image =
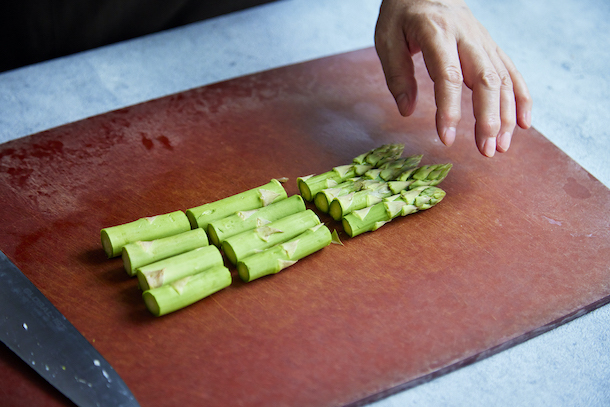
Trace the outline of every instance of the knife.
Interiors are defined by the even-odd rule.
[[[0,250],[0,340],[39,374],[78,406],[119,407],[135,407],[139,405],[125,383],[111,366],[101,355],[4,254]]]

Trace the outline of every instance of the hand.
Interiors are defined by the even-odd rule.
[[[438,135],[445,145],[450,146],[455,140],[457,125],[461,117],[461,100],[462,82],[472,90],[473,109],[475,118],[475,140],[480,153],[491,158],[496,151],[505,152],[509,148],[515,124],[525,129],[531,127],[531,115],[532,101],[524,80],[510,59],[497,45],[486,30],[475,18],[463,0],[383,0],[375,33],[375,44],[384,72],[388,87],[395,99],[400,113],[404,116],[410,116],[416,107],[417,87],[412,56],[421,51],[429,74],[433,82],[437,109],[436,124]]]

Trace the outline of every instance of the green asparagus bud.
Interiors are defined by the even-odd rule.
[[[307,230],[293,239],[267,249],[259,253],[250,256],[237,263],[238,273],[243,281],[248,282],[266,275],[274,274],[292,265],[301,259],[329,245],[332,240],[331,234],[328,228],[323,223]]]
[[[345,216],[342,221],[344,230],[350,237],[354,237],[364,232],[376,230],[397,216],[405,216],[415,212],[427,209],[435,205],[444,198],[445,192],[439,188],[422,186],[411,190],[403,191],[399,194],[388,197],[378,204],[355,211]]]
[[[401,158],[384,164],[382,170],[380,174],[380,178],[387,181],[395,179],[401,174],[409,170],[417,167],[421,161],[423,155],[414,155],[407,157]]]
[[[287,198],[286,192],[281,184],[278,180],[272,179],[268,184],[242,192],[232,196],[187,210],[186,213],[193,229],[199,227],[206,230],[209,223],[215,220],[220,219],[233,214],[239,211],[246,211],[260,208],[281,200]]]
[[[404,144],[386,144],[362,154],[354,158],[353,162],[356,164],[369,164],[374,167],[378,167],[382,165],[386,162],[396,159],[400,157],[404,149]]]
[[[183,211],[177,211],[167,214],[143,218],[132,222],[102,229],[101,232],[101,241],[108,258],[115,257],[122,253],[123,246],[133,242],[158,239],[187,231],[191,229],[188,218]]]
[[[138,281],[141,289],[145,291],[152,288],[156,288],[180,279],[189,275],[195,274],[209,268],[223,264],[223,259],[219,249],[215,246],[211,245],[202,247],[141,267],[136,270]]]
[[[135,276],[137,268],[173,256],[201,247],[206,246],[209,244],[207,235],[203,229],[198,228],[171,236],[151,241],[139,241],[127,244],[123,247],[122,256],[124,267],[129,276]]]
[[[399,181],[410,181],[411,183],[408,187],[412,189],[421,186],[435,186],[444,180],[452,167],[451,163],[444,164],[426,165],[415,169],[411,169],[402,173],[397,179]]]
[[[220,290],[229,286],[232,282],[232,278],[229,269],[223,266],[218,266],[203,271],[197,274],[185,277],[167,285],[145,291],[142,295],[146,306],[151,313],[156,316],[161,316],[178,310],[194,303]]]
[[[356,176],[356,170],[353,165],[344,165],[333,168],[333,170],[317,175],[313,175],[297,178],[297,182],[300,193],[303,198],[308,201],[312,201],[317,193],[324,189],[331,188],[348,179]]]
[[[235,264],[249,256],[274,245],[289,240],[303,232],[309,228],[321,224],[318,216],[311,210],[306,210],[278,220],[269,224],[228,238],[222,244],[223,251],[231,263]]]
[[[225,240],[230,237],[245,231],[266,225],[267,224],[298,212],[305,211],[306,207],[301,196],[294,195],[290,197],[279,201],[262,208],[248,211],[240,211],[234,214],[221,219],[216,220],[208,224],[208,234],[212,243],[218,246]]]

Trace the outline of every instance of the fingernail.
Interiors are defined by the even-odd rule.
[[[395,100],[399,111],[402,116],[407,116],[409,108],[409,99],[407,94],[405,93],[401,93],[403,94],[398,95]]]
[[[528,110],[526,113],[526,115],[525,120],[528,127],[530,127],[532,122],[532,114],[531,110]]]
[[[493,157],[495,153],[496,149],[496,138],[494,137],[489,137],[491,138],[487,138],[484,142],[483,149],[483,154],[488,157]]]
[[[496,142],[498,147],[501,152],[505,152],[509,149],[512,136],[513,135],[509,132],[505,132],[499,136],[498,137]]]
[[[456,136],[456,128],[454,127],[449,127],[445,129],[445,131],[443,137],[441,141],[447,146],[451,146],[455,140]]]

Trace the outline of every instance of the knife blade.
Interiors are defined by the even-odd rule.
[[[0,250],[0,340],[33,369],[78,406],[122,407],[135,407],[139,405],[132,393],[116,371],[86,339]]]

